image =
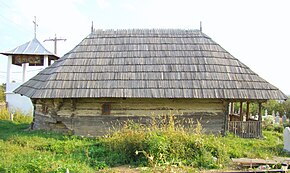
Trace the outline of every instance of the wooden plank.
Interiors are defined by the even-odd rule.
[[[275,165],[279,163],[278,161],[274,160],[257,159],[243,158],[232,158],[232,161],[235,163],[245,166],[250,166],[265,165]]]

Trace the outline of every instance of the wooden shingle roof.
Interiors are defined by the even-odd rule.
[[[262,99],[287,99],[286,95],[282,93],[279,89],[264,80],[206,35],[198,30],[160,29],[134,29],[130,30],[96,30],[79,43],[75,48],[31,79],[15,90],[15,92],[33,98],[87,98],[110,97],[145,98],[207,98],[230,99],[251,99],[255,100]]]

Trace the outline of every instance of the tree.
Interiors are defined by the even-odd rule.
[[[3,85],[0,85],[0,102],[4,102],[5,100],[5,87],[6,89],[5,84],[1,84]]]
[[[286,115],[290,118],[290,97],[289,100],[285,101],[270,100],[265,103],[262,104],[262,115],[264,115],[266,109],[268,112],[268,114],[272,114],[273,110],[275,112],[275,116],[278,111],[280,116],[282,116],[286,111]],[[251,103],[250,106],[250,112],[253,116],[254,115],[258,113],[258,104],[256,103]],[[240,106],[240,105],[237,101],[235,104],[235,110],[238,111]],[[246,104],[244,101],[243,106],[243,112],[246,112]]]
[[[288,118],[290,118],[290,97],[288,100],[282,103],[282,106],[284,110],[285,111]]]
[[[285,111],[289,119],[290,117],[290,100],[284,101],[280,102],[282,101],[270,100],[264,104],[263,105],[263,109],[267,109],[269,113],[272,113],[272,111],[279,112],[280,115],[284,115]]]

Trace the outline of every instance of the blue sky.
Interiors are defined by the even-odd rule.
[[[0,0],[0,52],[10,50],[26,42],[30,41],[34,36],[33,25],[34,16],[36,16],[38,25],[37,32],[37,39],[42,42],[44,39],[53,38],[55,34],[60,38],[66,38],[67,42],[58,42],[58,54],[61,56],[72,49],[85,37],[90,33],[91,22],[94,21],[94,27],[100,29],[156,28],[166,28],[199,29],[199,22],[202,20],[204,32],[242,62],[251,68],[252,70],[287,94],[290,94],[289,78],[290,70],[290,22],[289,18],[290,14],[290,1],[286,0],[203,0],[97,0],[12,0],[7,1]],[[6,75],[7,57],[0,55],[0,83],[5,83]],[[21,81],[21,68],[12,67],[12,79],[16,81]],[[40,70],[39,67],[30,67],[28,70],[28,75],[33,76]],[[44,42],[43,45],[53,53],[53,42]]]

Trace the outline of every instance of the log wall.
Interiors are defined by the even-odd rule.
[[[194,126],[199,120],[206,132],[215,133],[219,133],[224,130],[224,113],[226,109],[226,103],[220,100],[214,99],[158,99],[110,98],[96,98],[94,99],[37,99],[33,100],[35,108],[35,117],[33,127],[35,129],[43,129],[64,132],[70,131],[75,134],[89,136],[98,136],[110,133],[113,128],[119,128],[124,121],[131,120],[144,124],[148,124],[152,120],[152,116],[160,118],[156,121],[162,121],[160,115],[170,114],[174,114],[176,118],[176,122],[182,123],[185,127]],[[102,105],[106,103],[110,105],[110,115],[102,115]]]

